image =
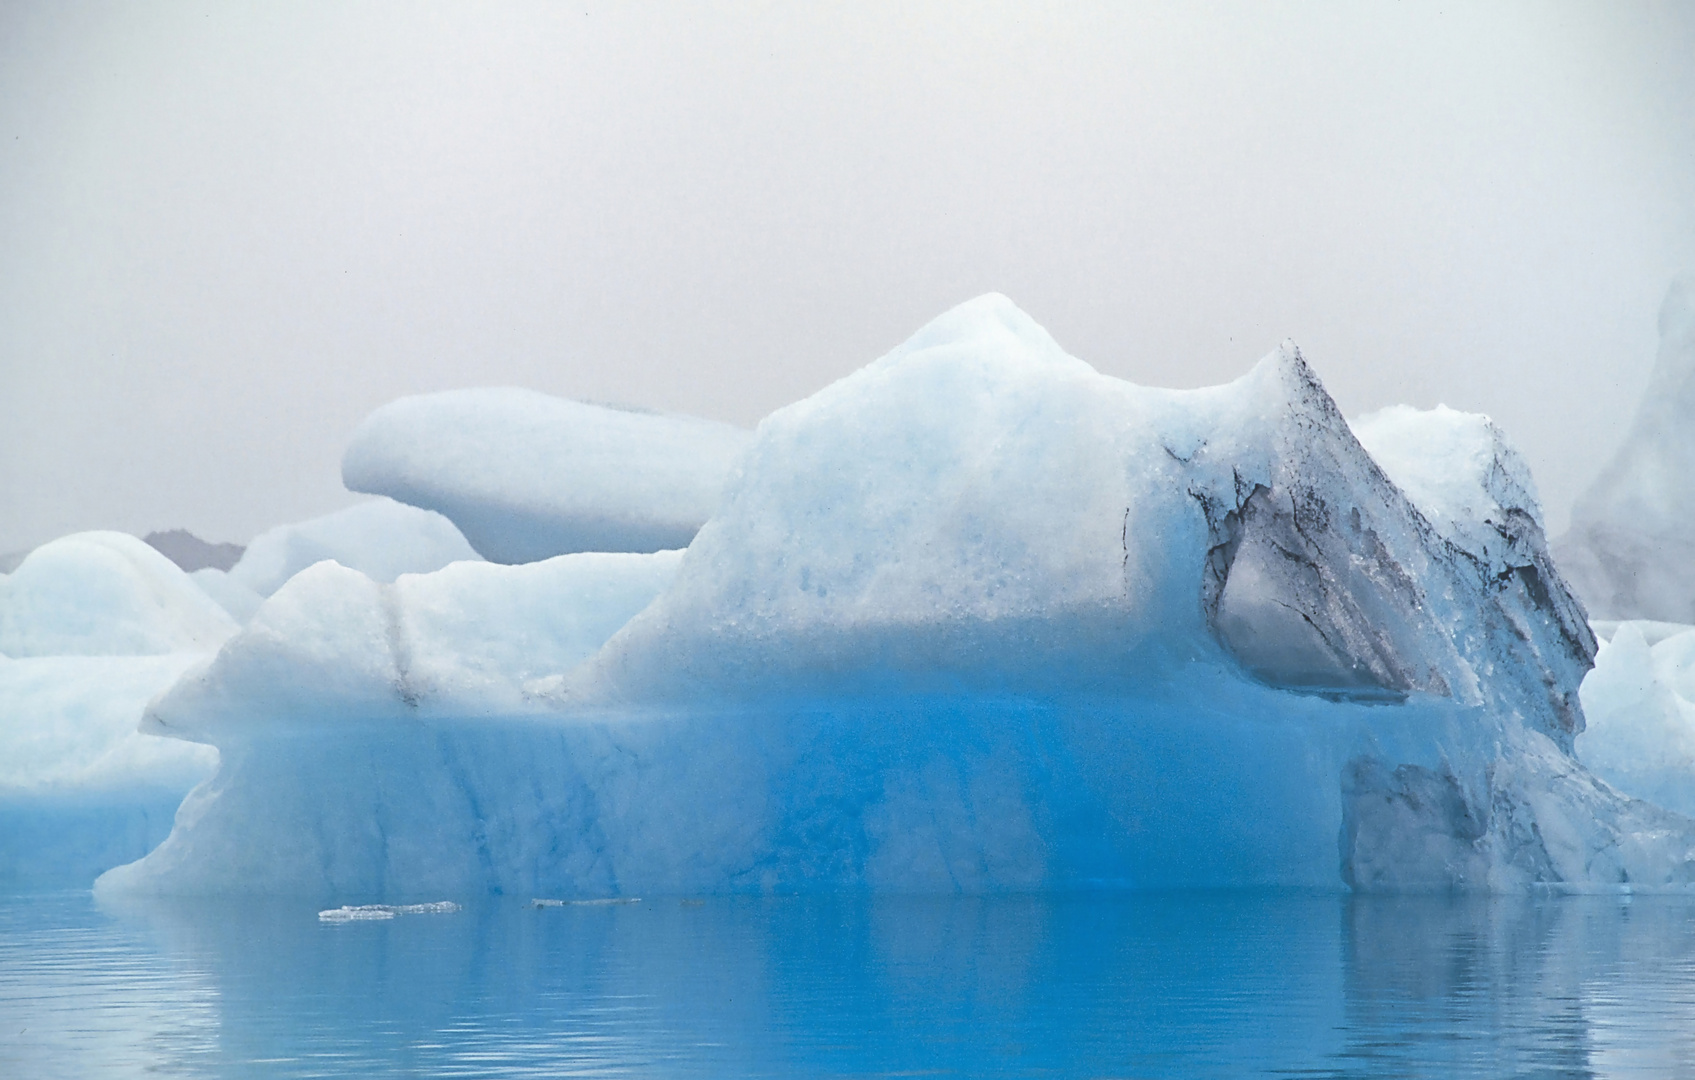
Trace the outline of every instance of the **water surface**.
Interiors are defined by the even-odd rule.
[[[518,899],[468,903],[462,912],[368,922],[321,924],[311,902],[171,903],[104,909],[82,892],[0,898],[0,1075],[11,1077],[202,1076],[976,1076],[1633,1077],[1695,1075],[1695,900],[1686,897],[1386,898],[1251,893],[969,898],[647,899],[636,905],[534,909]]]

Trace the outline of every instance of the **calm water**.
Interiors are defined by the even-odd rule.
[[[1254,894],[964,899],[649,900],[629,906],[533,909],[519,902],[486,902],[457,913],[335,925],[319,923],[316,904],[174,904],[103,910],[84,894],[0,898],[0,1076],[646,1076],[689,1077],[953,1075],[998,1076],[1695,1076],[1695,901],[1688,898],[1382,899]]]

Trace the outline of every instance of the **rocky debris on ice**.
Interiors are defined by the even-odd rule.
[[[1695,278],[1673,284],[1659,315],[1660,347],[1649,385],[1622,446],[1573,508],[1571,529],[1553,545],[1560,565],[1595,618],[1610,620],[1655,620],[1695,624]]]
[[[684,547],[712,512],[736,458],[752,438],[748,431],[712,421],[594,405],[512,388],[486,388],[402,398],[377,410],[357,427],[343,458],[343,481],[350,490],[383,495],[446,515],[485,558],[502,563],[524,563],[562,554],[589,551],[648,553]]]

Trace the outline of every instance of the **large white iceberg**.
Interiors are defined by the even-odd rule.
[[[452,522],[437,513],[384,498],[379,498],[303,522],[274,527],[254,539],[227,575],[230,581],[260,596],[269,596],[301,570],[330,559],[380,582],[392,582],[401,574],[430,572],[457,561],[481,560]],[[216,592],[223,593],[219,586],[209,586]]]
[[[1483,501],[1422,513],[1367,454],[1297,352],[1286,345],[1232,385],[1197,391],[1149,390],[1101,375],[1069,355],[1004,298],[990,295],[950,311],[882,360],[764,421],[718,506],[655,598],[598,648],[551,646],[485,695],[454,675],[434,697],[413,680],[406,579],[387,592],[321,568],[289,587],[320,594],[287,626],[262,610],[245,634],[149,709],[148,729],[209,741],[224,751],[218,775],[186,801],[171,838],[148,858],[105,875],[100,888],[120,892],[299,891],[372,901],[492,891],[562,897],[824,889],[903,891],[1247,885],[1379,888],[1668,887],[1695,882],[1695,823],[1598,783],[1570,753],[1584,722],[1576,691],[1596,646],[1582,615],[1548,559],[1530,491],[1490,479],[1519,465],[1489,428],[1440,416],[1405,423],[1459,429],[1444,452]],[[443,651],[422,670],[451,671],[454,652],[476,655],[476,614],[430,640]],[[520,611],[506,632],[517,640],[542,616]]]
[[[377,410],[357,427],[343,458],[343,481],[350,490],[379,494],[447,515],[485,558],[504,563],[523,563],[566,553],[593,551],[644,553],[684,547],[712,512],[736,458],[750,440],[748,431],[712,421],[593,405],[514,388],[482,388],[402,398]]]
[[[1573,508],[1571,530],[1554,545],[1560,565],[1593,615],[1606,620],[1656,620],[1695,624],[1695,279],[1674,283],[1659,313],[1660,347],[1649,385],[1623,445]]]

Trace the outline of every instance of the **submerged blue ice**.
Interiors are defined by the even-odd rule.
[[[218,747],[219,771],[185,800],[170,838],[144,859],[105,874],[102,893],[295,892],[368,902],[496,893],[561,897],[838,890],[901,892],[1276,885],[1369,889],[1678,887],[1695,880],[1695,823],[1607,788],[1571,755],[1584,718],[1577,694],[1596,641],[1548,556],[1528,472],[1493,426],[1451,413],[1393,415],[1362,428],[1369,454],[1291,345],[1230,386],[1185,392],[1145,389],[1095,373],[1000,296],[963,304],[869,367],[764,420],[686,553],[567,555],[524,566],[466,563],[384,584],[324,562],[283,583],[242,631],[149,706],[142,729]],[[405,448],[365,448],[392,463]]]

